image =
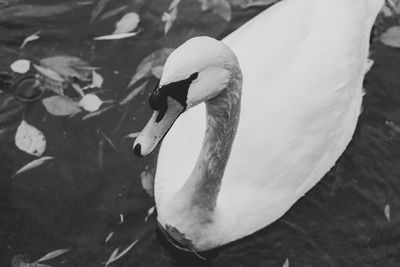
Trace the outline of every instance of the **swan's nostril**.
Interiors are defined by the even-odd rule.
[[[143,155],[141,153],[141,146],[140,144],[136,144],[135,148],[134,146],[134,151],[135,155],[139,157],[143,157]]]

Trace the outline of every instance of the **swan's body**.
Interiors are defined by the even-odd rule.
[[[248,235],[264,227],[278,219],[328,172],[345,149],[353,135],[361,108],[363,78],[370,65],[368,58],[370,31],[383,0],[284,0],[259,15],[223,40],[236,54],[243,76],[243,85],[240,118],[236,136],[232,133],[232,148],[225,170],[222,166],[222,181],[209,181],[200,186],[201,175],[194,168],[200,169],[201,153],[205,153],[219,142],[230,142],[205,135],[206,129],[205,105],[201,104],[191,108],[180,116],[163,140],[158,158],[155,182],[155,196],[159,223],[177,239],[191,244],[196,251],[208,250]],[[239,110],[235,110],[232,114],[238,121]],[[202,160],[207,161],[208,153]]]

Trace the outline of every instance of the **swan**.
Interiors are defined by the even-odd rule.
[[[351,140],[361,110],[364,76],[372,64],[369,58],[369,40],[371,29],[384,0],[284,0],[267,9],[221,41],[203,36],[189,39],[171,53],[166,62],[159,84],[150,97],[149,103],[153,114],[133,144],[134,152],[140,156],[147,156],[162,142],[157,160],[154,188],[158,222],[167,234],[184,247],[196,252],[203,252],[223,245],[251,234],[277,220],[330,170]]]

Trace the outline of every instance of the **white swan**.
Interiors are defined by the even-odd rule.
[[[175,50],[168,58],[159,84],[150,99],[150,106],[155,112],[135,142],[134,151],[141,156],[151,153],[165,135],[158,158],[155,180],[155,199],[158,212],[158,221],[171,236],[182,244],[196,251],[204,251],[217,247],[248,235],[268,225],[280,217],[326,174],[346,148],[353,135],[361,108],[363,78],[370,65],[368,58],[370,31],[384,0],[284,0],[263,12],[230,35],[221,42],[207,37],[197,37],[189,40]]]

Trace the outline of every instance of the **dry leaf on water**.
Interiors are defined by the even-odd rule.
[[[127,33],[115,34],[107,35],[96,37],[95,36],[94,40],[114,40],[123,39],[135,36],[139,33],[137,32],[133,32],[131,33]]]
[[[45,261],[52,259],[53,259],[62,255],[68,252],[71,249],[58,249],[60,250],[56,250],[49,253],[37,260],[35,263],[37,263]]]
[[[107,236],[105,240],[105,244],[106,243],[111,239],[114,234],[113,232],[110,232]]]
[[[141,133],[139,132],[133,132],[135,133],[131,133],[123,137],[126,138],[137,138],[137,136]]]
[[[146,216],[144,221],[147,222],[150,216],[154,213],[155,209],[155,206],[153,206],[148,210],[147,215],[148,216]]]
[[[383,33],[380,37],[380,41],[386,45],[389,46],[393,47],[400,48],[400,26],[393,26]]]
[[[10,67],[13,71],[18,73],[23,74],[29,71],[30,67],[30,61],[25,59],[19,59],[21,60],[14,61],[10,66]]]
[[[153,197],[154,195],[154,178],[152,174],[148,171],[142,171],[141,174],[141,181],[142,187],[150,197]]]
[[[85,90],[91,88],[101,88],[104,81],[103,77],[98,73],[94,70],[93,69],[92,74],[91,84],[81,89]]]
[[[99,0],[96,5],[92,12],[91,17],[90,23],[94,22],[104,9],[105,7],[109,1],[110,0]]]
[[[46,58],[40,60],[40,64],[45,67],[54,71],[60,75],[67,80],[71,78],[76,78],[82,81],[89,81],[91,73],[94,68],[89,65],[89,63],[77,57],[69,56],[56,56],[52,57]]]
[[[231,7],[229,3],[225,0],[198,0],[201,4],[201,8],[203,11],[212,10],[212,12],[220,16],[227,21],[231,21]]]
[[[390,206],[391,205],[387,204],[384,209],[384,212],[385,216],[390,223]]]
[[[255,6],[263,6],[270,5],[279,1],[281,0],[231,0],[230,3],[235,6],[239,6],[242,8],[247,8]]]
[[[52,159],[54,159],[54,157],[48,156],[44,157],[42,157],[38,159],[32,161],[24,166],[16,172],[13,176],[13,177],[17,176],[17,175],[27,171],[35,168],[43,164],[43,163]]]
[[[89,112],[94,112],[98,110],[103,103],[103,102],[97,95],[93,94],[87,94],[79,101],[79,105],[85,110]]]
[[[105,267],[106,267],[113,262],[117,261],[119,259],[125,255],[138,241],[138,239],[137,239],[123,251],[122,252],[118,254],[119,250],[119,248],[115,249],[111,255],[110,257],[105,264]]]
[[[37,65],[33,64],[34,68],[40,73],[50,79],[61,83],[65,81],[58,73],[51,69],[47,68]]]
[[[105,20],[114,16],[119,15],[117,14],[121,13],[126,10],[129,6],[128,5],[125,5],[118,7],[107,12],[103,14],[100,18],[101,20]]]
[[[124,105],[128,103],[135,97],[140,93],[146,88],[148,82],[146,81],[136,88],[131,91],[126,97],[119,102],[120,105]]]
[[[289,259],[286,259],[282,267],[289,267]]]
[[[25,38],[22,43],[20,47],[20,49],[23,49],[28,42],[31,42],[40,38],[39,33],[40,35],[41,31],[38,31],[33,34]]]
[[[163,68],[164,65],[167,58],[173,50],[172,48],[163,48],[161,49],[156,51],[152,53],[141,61],[141,62],[138,66],[135,74],[132,78],[127,87],[128,88],[143,78],[146,78],[152,75],[153,75],[153,69],[156,68]]]
[[[166,35],[169,31],[173,24],[177,18],[178,12],[178,6],[181,0],[173,0],[170,5],[168,9],[168,12],[164,12],[161,19],[164,23],[165,21],[164,31],[164,35]]]
[[[11,263],[11,267],[53,267],[51,266],[46,264],[36,263],[29,263],[24,261],[21,255],[15,255],[12,259]]]
[[[115,30],[112,34],[112,35],[119,34],[127,33],[132,31],[136,29],[140,21],[140,18],[138,14],[134,12],[132,12],[125,14],[116,24]]]
[[[66,116],[76,114],[80,112],[81,112],[81,108],[80,108],[78,103],[77,103],[65,96],[60,96],[56,95],[56,96],[49,97],[42,100],[42,102],[46,109],[49,113],[55,116]]]
[[[36,156],[41,156],[46,148],[46,141],[45,137],[42,132],[33,126],[29,124],[23,119],[17,129],[15,137],[15,143],[18,148],[23,151],[29,154]]]

